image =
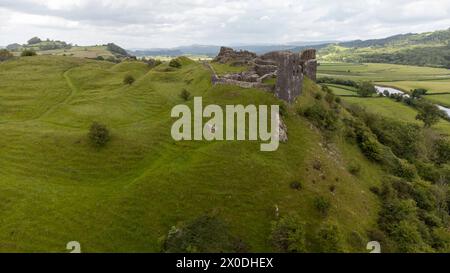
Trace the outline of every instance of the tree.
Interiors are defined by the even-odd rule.
[[[306,252],[305,233],[305,225],[297,216],[293,215],[289,215],[282,218],[278,221],[272,224],[272,228],[271,239],[274,245],[279,251],[286,252],[301,253]]]
[[[28,39],[28,44],[31,45],[37,44],[43,41],[41,39],[37,37],[35,37],[31,38],[29,41]]]
[[[2,49],[0,51],[0,62],[5,61],[12,58],[13,57],[13,53],[12,55],[8,50]]]
[[[376,93],[377,91],[374,85],[370,82],[363,82],[359,88],[357,90],[357,94],[363,97],[369,97]]]
[[[180,68],[182,66],[181,62],[177,59],[173,59],[169,62],[169,66],[175,68]]]
[[[32,56],[36,56],[37,54],[34,50],[30,49],[28,49],[23,51],[22,50],[21,56],[23,57]]]
[[[185,101],[188,101],[189,100],[191,96],[190,92],[189,92],[185,89],[183,89],[180,94],[179,96]]]
[[[329,210],[331,206],[330,201],[327,199],[323,197],[316,197],[314,200],[314,205],[319,212],[323,215],[325,216],[327,215]]]
[[[420,98],[425,95],[428,91],[427,89],[419,88],[420,89],[415,89],[411,91],[411,96],[414,98]]]
[[[341,234],[337,226],[335,225],[327,224],[324,226],[318,231],[316,241],[317,239],[317,244],[320,248],[320,252],[325,253],[337,253],[342,252],[342,243]]]
[[[124,78],[123,83],[124,81],[124,84],[132,85],[135,81],[135,78],[131,75],[126,75]]]
[[[123,56],[129,56],[128,52],[124,49],[117,45],[113,43],[110,43],[106,45],[107,49],[108,50],[113,53]]]
[[[429,103],[425,102],[427,103],[422,103],[418,108],[419,114],[416,116],[416,120],[420,120],[424,122],[424,126],[425,128],[429,128],[435,124],[440,121],[441,112],[438,107],[433,104]]]
[[[99,147],[104,146],[110,139],[110,135],[109,131],[106,126],[97,122],[93,122],[91,126],[89,131],[88,136],[92,144]]]

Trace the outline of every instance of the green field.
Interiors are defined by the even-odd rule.
[[[409,81],[428,80],[435,80],[450,79],[450,70],[441,68],[420,67],[403,65],[370,63],[368,64],[335,63],[321,63],[318,70],[318,77],[329,77],[354,80],[367,80],[377,82]]]
[[[385,174],[378,165],[367,160],[355,145],[339,139],[333,145],[332,151],[324,148],[322,135],[304,118],[292,113],[284,119],[289,129],[289,141],[273,153],[260,153],[258,142],[174,142],[170,136],[170,129],[173,121],[170,117],[171,107],[184,102],[178,96],[183,87],[196,96],[203,96],[204,104],[280,104],[272,95],[260,90],[244,89],[231,86],[211,86],[210,73],[202,64],[184,59],[182,69],[169,70],[166,63],[153,70],[141,62],[123,62],[119,64],[58,56],[37,56],[0,63],[0,165],[0,252],[65,252],[66,243],[75,240],[81,242],[83,252],[161,252],[160,238],[168,233],[171,227],[193,219],[207,212],[214,211],[229,224],[231,231],[249,245],[249,251],[262,252],[273,251],[269,236],[277,205],[281,215],[296,213],[307,223],[307,241],[314,253],[314,234],[323,223],[336,223],[343,233],[345,251],[365,251],[365,244],[354,245],[351,234],[359,233],[365,243],[367,231],[376,223],[379,204],[378,198],[368,188],[379,184]],[[112,138],[105,148],[92,147],[87,138],[88,128],[93,121],[104,123],[111,130]],[[323,196],[331,200],[332,207],[328,217],[321,216],[314,207],[313,201],[316,196]],[[319,92],[319,87],[307,80],[299,103],[304,106],[314,102],[313,92]],[[357,161],[362,167],[360,176],[354,176],[347,171],[347,165]],[[121,82],[126,74],[132,74],[137,80],[132,86],[126,86]],[[302,181],[303,191],[292,190],[289,186],[292,181]],[[317,159],[323,164],[320,172],[312,167]],[[332,184],[336,189],[334,193],[329,190]]]
[[[423,88],[428,90],[428,93],[450,93],[450,80],[447,79],[443,80],[436,79],[436,80],[413,81],[409,81],[387,82],[380,82],[380,84],[397,87],[398,88],[402,90],[409,91],[415,89]]]
[[[368,111],[375,114],[388,118],[393,119],[400,121],[422,125],[421,121],[415,120],[418,113],[415,109],[404,104],[400,103],[388,98],[382,97],[365,98],[357,97],[343,97],[343,100],[348,103],[354,104],[360,106],[364,108]],[[450,136],[450,122],[442,120],[434,126],[440,133]]]

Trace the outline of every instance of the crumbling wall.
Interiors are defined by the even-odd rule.
[[[227,63],[242,64],[242,65],[246,64],[257,57],[258,56],[254,53],[247,51],[236,51],[231,48],[225,47],[221,47],[220,51],[218,55],[214,60],[216,62],[223,63]]]
[[[299,54],[290,52],[280,52],[277,57],[278,64],[277,77],[277,81],[275,89],[275,95],[279,98],[284,100],[290,103],[294,102],[297,97],[301,94],[303,82],[303,77],[302,62]]]
[[[262,88],[267,90],[271,89],[261,81],[270,77],[277,76],[277,81],[274,92],[277,97],[291,103],[301,94],[302,90],[304,75],[315,81],[317,72],[316,50],[310,49],[298,53],[294,53],[289,51],[275,51],[264,54],[258,57],[256,54],[246,51],[235,51],[230,48],[222,47],[219,54],[213,61],[224,63],[237,62],[244,62],[252,67],[249,70],[241,73],[228,74],[222,77],[214,76],[212,82],[223,84],[231,84],[247,88]]]

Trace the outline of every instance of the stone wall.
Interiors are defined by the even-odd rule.
[[[236,51],[231,48],[225,47],[221,47],[220,51],[218,55],[214,60],[215,62],[224,63],[229,63],[242,64],[246,64],[257,57],[258,56],[254,53],[247,51]]]
[[[249,70],[241,73],[228,74],[222,77],[214,76],[212,82],[222,84],[231,84],[247,88],[261,88],[269,90],[269,86],[262,83],[263,80],[276,75],[277,81],[274,92],[277,97],[291,103],[295,101],[302,91],[304,75],[315,81],[317,72],[316,50],[310,49],[298,53],[294,53],[289,51],[275,51],[264,54],[258,57],[256,54],[246,51],[234,51],[232,48],[222,47],[219,54],[213,61],[224,63],[229,63],[244,62],[252,67]]]
[[[277,81],[275,89],[275,95],[279,98],[291,103],[295,101],[295,99],[302,93],[303,77],[302,62],[298,53],[286,52],[280,52],[277,57],[278,64],[277,77]]]

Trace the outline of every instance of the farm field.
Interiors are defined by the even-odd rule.
[[[369,63],[367,64],[335,63],[321,63],[318,69],[318,77],[331,77],[343,79],[358,80],[367,80],[377,82],[409,81],[428,80],[437,80],[450,79],[450,70],[441,68],[422,67],[402,65]]]

